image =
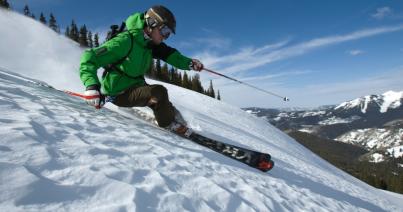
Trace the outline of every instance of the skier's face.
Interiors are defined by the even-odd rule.
[[[159,44],[165,39],[168,39],[172,31],[165,25],[161,27],[157,27],[153,28],[152,33],[151,31],[151,36],[150,36],[153,42],[158,45]]]
[[[154,44],[159,45],[164,39],[165,38],[161,35],[160,30],[158,27],[157,27],[153,28],[153,29],[150,36]]]
[[[163,38],[164,36],[164,39],[168,39],[172,32],[172,31],[167,25],[163,25],[163,26],[159,28],[160,33]]]

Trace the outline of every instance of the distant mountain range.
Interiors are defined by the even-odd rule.
[[[359,98],[336,105],[325,106],[315,109],[302,109],[290,110],[254,108],[245,108],[246,111],[266,119],[272,124],[284,131],[297,131],[304,132],[324,138],[338,141],[362,147],[371,152],[366,155],[366,159],[373,162],[378,162],[394,158],[403,157],[403,92],[389,91],[380,95],[370,95]]]

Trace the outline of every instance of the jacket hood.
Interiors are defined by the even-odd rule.
[[[134,13],[134,14],[128,17],[125,23],[128,30],[131,31],[136,31],[143,30],[145,22],[144,18],[144,14],[142,13]]]
[[[147,47],[151,41],[147,40],[144,38],[143,29],[145,25],[144,14],[142,13],[134,13],[134,14],[128,17],[125,23],[126,25],[127,30],[132,34],[136,43],[141,45],[142,46]]]

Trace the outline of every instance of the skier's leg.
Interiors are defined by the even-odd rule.
[[[167,89],[161,85],[146,85],[148,86],[137,87],[128,89],[123,93],[117,96],[116,97],[113,103],[118,106],[125,107],[140,107],[149,106],[153,110],[154,114],[159,126],[164,127],[168,126],[175,118],[175,109],[170,101],[169,101]]]
[[[148,102],[147,105],[148,106],[153,110],[154,114],[159,126],[162,127],[166,127],[174,121],[175,117],[175,109],[171,102],[169,100],[167,89],[161,85],[155,85],[151,90],[151,97]]]
[[[174,107],[175,116],[174,120],[178,123],[183,124],[181,125],[187,126],[187,122],[186,121],[183,117],[179,110],[178,111],[176,107]]]

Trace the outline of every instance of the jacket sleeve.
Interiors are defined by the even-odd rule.
[[[127,33],[122,33],[116,37],[106,42],[99,47],[91,49],[85,51],[81,57],[80,66],[80,78],[86,88],[87,87],[93,85],[100,85],[100,83],[97,74],[98,69],[112,63],[116,62],[124,57],[130,49],[131,41],[130,35]]]
[[[161,45],[156,46],[152,49],[152,53],[154,58],[161,59],[166,62],[176,67],[177,68],[184,70],[190,70],[190,67],[191,59],[183,55],[177,50],[169,46],[164,43],[159,44]]]

